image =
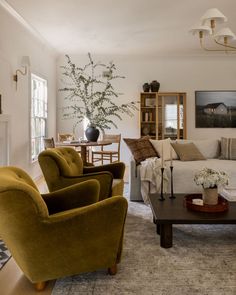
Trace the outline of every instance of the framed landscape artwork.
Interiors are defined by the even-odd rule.
[[[236,128],[236,90],[229,91],[223,90],[225,91],[195,91],[195,112],[196,128]]]

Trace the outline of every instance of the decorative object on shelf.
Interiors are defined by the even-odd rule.
[[[198,201],[202,201],[201,195],[202,194],[189,194],[191,195],[186,195],[184,199],[184,205],[189,209],[195,211],[211,213],[223,212],[228,210],[229,205],[227,200],[220,195],[218,197],[218,203],[215,205],[211,205],[205,204],[202,202],[201,203]],[[197,202],[195,201],[198,200]]]
[[[154,98],[146,98],[145,102],[145,106],[148,107],[155,107],[156,105],[156,99]]]
[[[190,31],[193,35],[198,34],[199,36],[200,44],[201,48],[207,51],[223,52],[227,53],[232,51],[236,51],[236,46],[234,46],[229,42],[236,39],[236,37],[234,33],[227,27],[223,27],[217,32],[215,32],[215,29],[216,25],[223,23],[227,21],[227,18],[216,8],[212,8],[207,10],[205,14],[202,16],[200,24],[198,24],[192,27]],[[204,37],[209,35],[212,36],[212,43],[217,46],[213,48],[213,47],[209,48],[204,45]]]
[[[142,129],[142,134],[144,135],[148,135],[150,133],[150,129],[149,126],[144,126]]]
[[[64,70],[62,74],[65,78],[66,87],[59,90],[67,93],[65,100],[66,105],[62,109],[64,118],[69,119],[77,119],[74,125],[74,129],[80,123],[87,119],[88,123],[88,127],[95,127],[103,131],[106,129],[111,129],[111,126],[117,128],[114,118],[122,120],[121,114],[126,114],[133,117],[133,111],[138,109],[134,101],[117,105],[116,102],[120,94],[114,90],[112,83],[114,80],[123,78],[125,77],[115,74],[116,68],[115,64],[111,61],[108,65],[98,62],[94,62],[89,52],[88,54],[89,61],[85,66],[79,67],[72,62],[70,57],[66,54],[67,65],[60,67]],[[103,75],[104,70],[110,73],[109,75]],[[101,69],[102,73],[99,73],[99,69]]]
[[[152,92],[158,92],[160,87],[160,83],[155,80],[154,80],[150,83],[151,91]]]
[[[99,136],[99,129],[98,129],[94,126],[90,125],[85,131],[86,138],[90,141],[92,142],[96,142]]]
[[[24,71],[23,71],[19,69],[17,69],[15,75],[13,75],[13,79],[16,83],[16,88],[17,90],[18,74],[19,73],[25,76],[27,73],[27,68],[30,67],[30,60],[29,56],[23,56],[21,60],[21,67],[25,68],[24,69]]]
[[[149,92],[150,90],[150,84],[146,82],[146,83],[143,84],[143,91],[145,92]]]
[[[204,204],[211,205],[216,205],[218,202],[218,186],[222,186],[222,187],[228,184],[229,179],[228,175],[224,172],[222,171],[218,171],[208,168],[204,168],[196,173],[194,177],[194,180],[197,185],[202,185],[203,189],[203,195],[202,193],[203,202]]]

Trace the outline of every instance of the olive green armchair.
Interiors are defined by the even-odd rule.
[[[39,289],[43,289],[46,281],[66,276],[108,268],[110,274],[116,274],[116,264],[120,262],[121,257],[124,226],[127,209],[127,202],[124,197],[118,196],[99,201],[99,184],[97,180],[90,180],[47,194],[41,195],[29,175],[19,168],[13,167],[1,167],[0,172],[0,234],[15,260],[27,278]]]
[[[124,182],[123,177],[124,177],[125,165],[121,162],[115,163],[99,166],[91,166],[85,167],[79,154],[73,149],[69,147],[59,147],[52,149],[46,150],[40,153],[38,157],[39,163],[41,168],[49,190],[50,192],[69,186],[73,184],[82,182],[89,179],[97,179],[100,184],[100,189],[99,200],[112,196],[119,195],[123,195]]]

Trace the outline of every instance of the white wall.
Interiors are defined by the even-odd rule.
[[[17,91],[13,79],[13,75],[20,66],[20,61],[22,56],[29,56],[31,61],[31,72],[43,77],[48,81],[48,132],[51,136],[55,136],[56,124],[56,61],[55,52],[44,44],[31,33],[3,8],[0,5],[0,93],[2,96],[2,108],[4,114],[10,114],[11,118],[11,139],[10,164],[23,168],[31,174],[31,176],[36,177],[41,173],[37,162],[31,164],[30,155],[30,75],[25,76],[19,75],[18,88]]]
[[[119,56],[105,57],[98,56],[93,55],[95,61],[99,60],[103,62],[113,60],[121,74],[127,78],[116,83],[116,89],[125,94],[120,97],[120,102],[127,102],[131,100],[139,100],[139,96],[144,82],[151,82],[153,79],[159,81],[161,85],[159,91],[165,92],[170,91],[176,91],[187,92],[187,137],[196,139],[215,138],[219,138],[223,135],[236,137],[236,129],[225,129],[217,128],[205,129],[195,128],[195,103],[194,90],[232,90],[236,89],[236,62],[235,55],[210,56],[186,57],[143,57],[135,58],[131,56],[123,57]],[[122,121],[116,121],[118,125],[118,130],[113,129],[108,132],[115,133],[121,132],[122,137],[131,137],[136,138],[140,136],[139,129],[139,112],[136,112],[135,116],[131,118],[124,116]],[[58,131],[62,132],[71,131],[73,123],[70,121],[62,120],[60,111],[57,118],[58,122]],[[128,164],[130,156],[130,152],[122,141],[121,152],[121,159]],[[60,88],[64,85],[61,82],[61,72],[59,65],[65,64],[65,59],[62,55],[58,60],[58,84]],[[72,61],[79,65],[84,65],[87,61],[87,56],[72,56]],[[59,108],[63,103],[63,99],[64,93],[58,93],[59,103]]]

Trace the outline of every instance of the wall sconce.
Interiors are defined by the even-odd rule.
[[[30,65],[30,60],[29,56],[23,56],[21,60],[21,67],[25,68],[24,69],[24,71],[23,71],[19,69],[16,70],[16,74],[14,76],[13,74],[13,79],[16,83],[16,89],[17,87],[18,77],[18,73],[23,74],[21,75],[26,75],[27,73],[27,69]]]

